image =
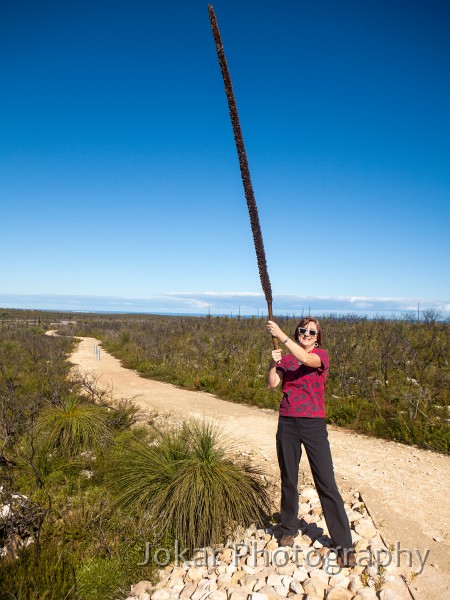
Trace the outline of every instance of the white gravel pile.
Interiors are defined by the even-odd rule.
[[[386,548],[372,521],[358,491],[352,490],[344,498],[347,513],[349,518],[358,565],[350,569],[337,567],[335,554],[330,547],[328,533],[317,493],[313,487],[305,487],[300,494],[299,518],[301,527],[293,548],[282,548],[277,545],[281,533],[278,526],[265,530],[251,527],[221,548],[204,548],[190,560],[181,559],[162,568],[159,573],[160,579],[156,585],[148,581],[141,581],[132,587],[128,600],[276,600],[289,598],[295,600],[377,600],[411,600],[411,596],[400,573],[399,548]]]

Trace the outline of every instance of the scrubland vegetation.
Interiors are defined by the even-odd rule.
[[[206,544],[219,544],[236,525],[246,526],[262,517],[269,509],[268,497],[259,472],[246,463],[235,459],[216,430],[203,423],[185,422],[177,430],[158,429],[139,419],[136,408],[123,400],[109,406],[101,393],[96,393],[84,377],[69,377],[67,358],[74,345],[71,337],[47,337],[43,332],[50,327],[49,316],[8,311],[3,314],[0,331],[0,597],[21,600],[59,600],[64,598],[82,600],[117,599],[126,596],[131,583],[155,577],[155,566],[151,560],[143,566],[145,545],[172,549],[176,538],[190,549]]]
[[[326,395],[328,422],[364,433],[441,452],[448,452],[450,448],[450,399],[448,393],[448,323],[436,319],[436,314],[431,311],[423,313],[420,323],[408,315],[398,320],[361,318],[354,316],[321,319],[325,346],[332,357]],[[76,329],[79,333],[101,338],[105,348],[121,360],[125,366],[136,370],[145,376],[170,382],[186,388],[211,392],[224,399],[277,409],[281,392],[266,390],[265,374],[270,356],[271,342],[263,318],[242,319],[222,317],[169,317],[128,315],[109,317],[91,317],[79,320]],[[276,319],[284,331],[292,335],[298,319],[281,317]]]
[[[105,348],[145,376],[171,382],[187,388],[210,391],[226,399],[277,409],[281,393],[266,390],[265,375],[272,345],[263,319],[198,318],[131,315],[76,315],[76,320],[63,314],[0,310],[0,581],[0,596],[19,600],[104,599],[125,597],[131,583],[155,577],[155,564],[142,565],[145,546],[172,548],[176,538],[191,548],[222,541],[236,525],[246,525],[261,518],[271,507],[259,472],[234,457],[216,431],[203,423],[186,422],[176,430],[158,429],[138,418],[136,407],[118,398],[114,406],[83,376],[69,378],[68,357],[75,344],[72,334],[100,337]],[[324,343],[332,358],[327,390],[328,421],[362,432],[447,453],[450,446],[448,399],[448,325],[430,313],[418,324],[408,317],[396,321],[350,317],[323,319]],[[277,318],[285,332],[293,333],[296,319]],[[62,337],[44,336],[45,329],[58,328]]]

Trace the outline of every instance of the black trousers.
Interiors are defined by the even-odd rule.
[[[321,418],[287,417],[280,416],[276,438],[277,452],[281,475],[281,523],[283,535],[297,535],[298,529],[298,479],[300,459],[303,445],[306,451],[328,529],[334,547],[349,549],[353,547],[348,519],[345,510],[343,501],[336,485],[331,454],[325,420]]]

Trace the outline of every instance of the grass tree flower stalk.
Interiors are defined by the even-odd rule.
[[[255,197],[251,180],[247,157],[231,80],[229,72],[222,42],[213,6],[210,4],[208,7],[210,20],[217,51],[218,59],[224,83],[239,162],[242,180],[249,213],[260,278],[268,309],[269,318],[273,320],[272,307],[272,291],[267,266],[265,252]],[[274,348],[277,349],[277,341],[275,337],[272,337]]]

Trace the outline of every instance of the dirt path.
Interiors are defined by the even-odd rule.
[[[399,542],[402,549],[410,549],[413,553],[413,566],[409,573],[419,568],[414,549],[419,550],[422,558],[428,548],[430,552],[423,572],[412,580],[410,587],[416,598],[422,600],[439,600],[450,597],[450,501],[448,491],[450,476],[450,457],[396,443],[363,436],[340,428],[328,427],[333,456],[337,483],[342,490],[354,487],[360,491],[379,531],[388,545]],[[135,397],[135,403],[145,410],[169,411],[180,417],[204,417],[214,419],[226,435],[239,439],[243,450],[252,449],[260,454],[264,468],[269,475],[277,475],[278,471],[275,449],[277,418],[276,412],[224,401],[210,394],[184,390],[168,384],[142,378],[136,372],[122,367],[120,362],[102,349],[98,360],[93,348],[101,343],[93,338],[82,338],[80,344],[69,360],[83,372],[89,372],[98,377],[99,386],[109,387],[115,399]],[[305,456],[300,467],[305,478],[310,478],[309,466]]]

